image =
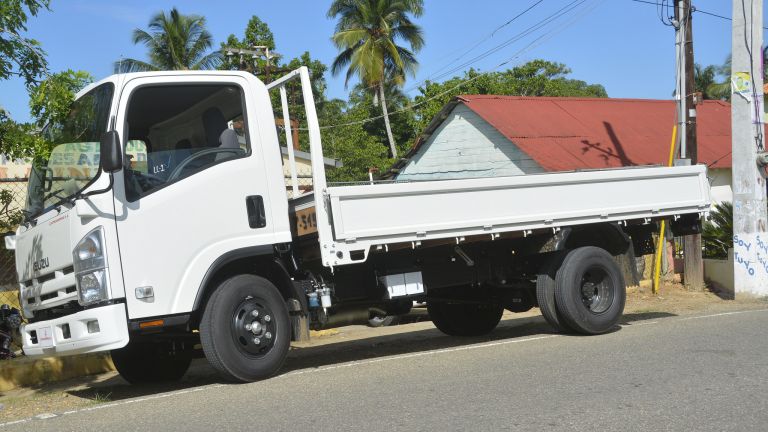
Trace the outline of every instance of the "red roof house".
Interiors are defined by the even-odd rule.
[[[436,117],[404,158],[392,168],[398,180],[418,180],[530,174],[544,172],[607,168],[636,165],[659,165],[667,162],[676,109],[675,102],[671,100],[494,96],[490,95],[468,95],[455,98]],[[731,138],[730,133],[731,114],[729,103],[721,101],[705,101],[697,106],[699,162],[709,165],[714,187],[724,186],[727,190],[713,191],[715,201],[730,199]]]

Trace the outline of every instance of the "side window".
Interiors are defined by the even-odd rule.
[[[125,173],[126,193],[129,200],[134,201],[159,189],[197,173],[219,163],[246,155],[250,149],[248,143],[242,90],[238,86],[225,84],[203,85],[178,85],[148,86],[136,89],[129,100],[126,120]]]

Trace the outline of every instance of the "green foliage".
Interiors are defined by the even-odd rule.
[[[401,85],[406,74],[414,75],[418,62],[413,54],[423,48],[424,42],[421,28],[412,22],[410,16],[419,17],[423,12],[423,0],[334,0],[328,11],[328,18],[339,18],[332,41],[341,52],[336,58],[332,66],[332,72],[336,75],[346,68],[346,83],[353,76],[358,75],[362,83],[373,88],[388,77]],[[396,44],[401,39],[410,45],[413,51]]]
[[[32,158],[38,154],[45,154],[45,146],[43,141],[38,134],[38,130],[33,124],[25,123],[18,123],[11,119],[6,111],[0,110],[0,153],[1,153],[12,159],[23,158]]]
[[[705,87],[700,87],[697,79],[697,90],[701,91],[700,88],[705,88],[704,93],[705,99],[730,100],[731,86],[730,82],[731,76],[731,56],[729,55],[726,59],[723,65],[717,66],[709,66],[705,69],[711,69],[715,76],[709,84]]]
[[[217,68],[223,59],[220,51],[208,52],[214,42],[211,33],[205,28],[207,19],[198,15],[182,15],[175,7],[167,15],[163,10],[152,17],[148,26],[148,30],[138,29],[134,30],[132,39],[134,44],[144,44],[148,50],[149,62],[129,58],[116,61],[114,65],[116,72],[130,72],[164,70],[190,70],[213,69]]]
[[[12,192],[8,190],[0,190],[0,234],[15,231],[16,227],[23,221],[23,213],[17,209],[11,209],[10,207],[14,202],[14,196]]]
[[[406,75],[414,76],[418,63],[414,53],[419,51],[424,45],[422,29],[411,21],[411,16],[418,17],[423,14],[423,0],[334,0],[328,11],[328,18],[339,18],[332,40],[340,52],[334,61],[331,68],[334,76],[346,69],[345,85],[354,76],[358,76],[362,84],[372,93],[378,92],[384,125],[393,157],[397,157],[397,146],[391,128],[385,87],[387,83],[403,85]],[[396,44],[401,40],[410,45],[411,49]]]
[[[273,33],[267,24],[260,19],[259,17],[254,15],[248,22],[245,32],[245,37],[243,42],[250,47],[257,46],[266,46],[271,50],[275,50],[275,42]]]
[[[703,254],[705,258],[714,258],[723,259],[727,258],[728,253],[728,249],[733,248],[733,206],[731,202],[723,202],[715,205],[715,209],[710,214],[710,220],[703,225],[702,240],[704,249]]]
[[[312,58],[309,52],[305,51],[300,57],[292,59],[281,67],[282,70],[295,70],[302,66],[305,66],[309,69],[312,80],[312,88],[316,103],[321,104],[326,100],[327,83],[325,77],[328,67],[320,61]],[[297,91],[300,87],[297,81],[295,84]]]
[[[39,42],[33,39],[23,37],[19,34],[27,30],[27,22],[29,15],[36,16],[41,9],[48,9],[51,0],[1,0],[0,5],[0,80],[5,80],[12,76],[18,76],[24,79],[28,86],[34,83],[47,71],[47,60]]]
[[[402,91],[400,87],[393,82],[388,82],[385,86],[385,92],[387,104],[391,111],[389,116],[392,130],[398,153],[402,153],[408,150],[412,144],[417,132],[414,128],[414,111],[407,109],[411,102],[409,98]],[[365,123],[361,126],[368,134],[380,141],[382,146],[386,146],[386,125],[384,120],[381,116],[380,101],[362,84],[358,84],[352,90],[349,97],[349,105],[358,109],[367,112],[367,118],[374,118],[374,120]]]
[[[255,46],[267,46],[271,51],[275,51],[275,42],[274,35],[267,23],[263,22],[258,16],[254,15],[249,21],[244,33],[243,39],[237,38],[234,34],[230,34],[225,42],[221,44],[222,51],[226,49],[244,49],[253,50]],[[262,58],[255,59],[255,69],[254,66],[254,60],[248,56],[244,57],[242,63],[238,54],[231,57],[225,56],[220,66],[220,69],[227,70],[247,70],[253,73],[254,72],[264,71],[266,64],[266,59]]]
[[[51,122],[59,122],[64,119],[68,112],[77,92],[93,81],[93,77],[87,72],[68,70],[51,75],[39,84],[31,88],[29,93],[30,99],[29,103],[32,115],[37,119],[37,124],[41,126]]]
[[[715,66],[711,65],[703,67],[699,64],[694,64],[694,72],[695,92],[701,92],[704,99],[717,99],[708,91],[716,82],[716,75],[718,74],[718,70]]]
[[[604,86],[597,84],[589,84],[584,81],[566,78],[572,71],[563,64],[538,59],[505,71],[483,74],[472,69],[462,77],[455,77],[442,83],[428,82],[418,90],[422,93],[415,98],[416,112],[414,129],[422,131],[445,105],[454,97],[463,94],[486,94],[520,96],[592,97],[608,97]]]
[[[394,160],[387,157],[387,150],[379,138],[367,132],[360,123],[352,125],[322,130],[322,139],[326,157],[337,159],[343,161],[343,167],[328,171],[328,180],[335,182],[363,181],[368,179],[368,168],[374,168],[381,173],[385,172],[392,164]],[[327,120],[335,124],[348,123],[363,120],[369,116],[366,109],[354,108],[342,113],[340,109],[341,102],[336,101],[328,104],[337,108],[337,113],[332,113],[330,108],[326,111]]]
[[[0,110],[0,152],[12,159],[46,159],[50,152],[50,147],[40,136],[41,127],[47,123],[63,120],[67,114],[77,92],[93,80],[88,72],[68,70],[50,75],[44,80],[29,88],[30,98],[30,109],[36,120],[35,124],[15,122],[6,111]]]

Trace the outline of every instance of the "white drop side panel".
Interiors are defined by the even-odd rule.
[[[491,178],[334,187],[327,188],[327,198],[330,204],[333,235],[333,242],[321,242],[324,264],[330,266],[353,263],[348,252],[363,250],[367,254],[369,247],[396,243],[536,229],[603,222],[662,217],[692,213],[705,214],[710,207],[710,191],[705,166],[686,167],[648,167]]]

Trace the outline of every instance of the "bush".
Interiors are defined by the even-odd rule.
[[[733,248],[733,206],[731,202],[723,202],[715,205],[715,209],[710,214],[710,220],[704,223],[702,235],[702,240],[704,248],[703,255],[705,258],[726,259],[728,255],[728,249]]]

